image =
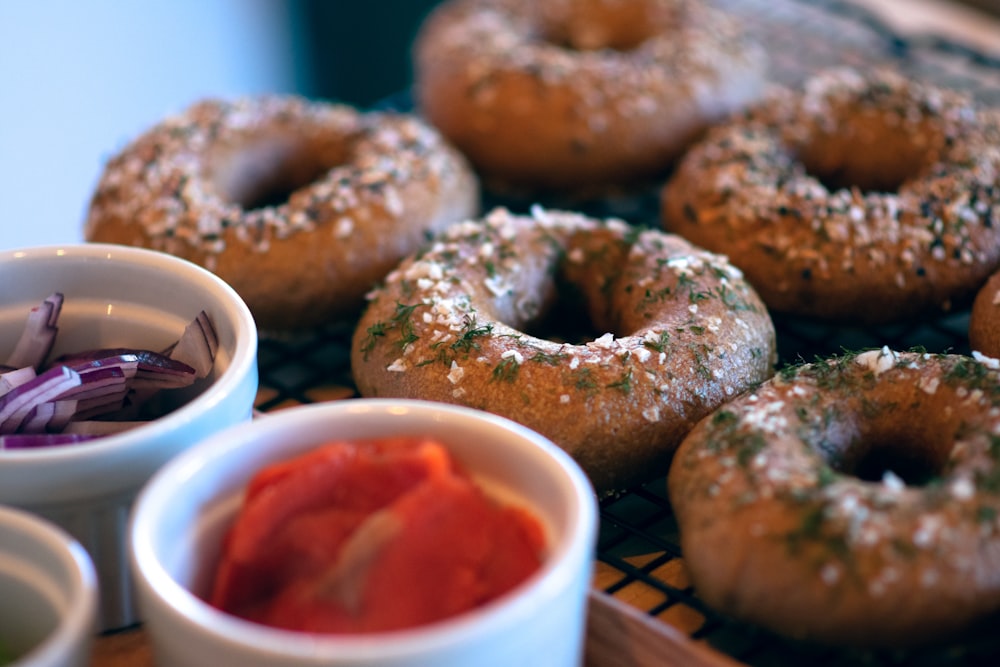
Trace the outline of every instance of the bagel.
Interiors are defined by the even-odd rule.
[[[468,156],[488,187],[497,191],[599,193],[661,177],[670,163],[705,127],[760,96],[765,80],[766,58],[762,49],[746,37],[733,17],[694,0],[450,0],[433,9],[420,26],[414,44],[414,92],[418,110]]]
[[[365,293],[401,259],[442,226],[478,213],[479,184],[466,160],[423,121],[405,114],[362,113],[348,106],[310,101],[292,96],[263,96],[232,101],[204,100],[150,128],[108,161],[90,203],[83,234],[88,241],[141,246],[170,253],[204,266],[232,285],[247,303],[262,331],[291,331],[315,327],[362,308]]]
[[[725,255],[744,271],[773,314],[791,314],[839,322],[878,324],[907,320],[966,307],[976,291],[1000,261],[1000,114],[975,109],[971,99],[906,77],[888,68],[868,73],[842,67],[817,74],[797,90],[783,89],[712,131],[686,154],[661,194],[663,227],[708,249]]]
[[[991,276],[977,294],[971,310],[969,324],[969,340],[971,349],[988,356],[996,358],[1000,357],[1000,271]]]
[[[534,207],[528,216],[497,208],[483,219],[455,224],[437,237],[425,251],[406,258],[372,294],[352,339],[351,362],[354,379],[361,396],[418,398],[474,407],[507,417],[546,435],[576,459],[600,493],[611,493],[666,473],[674,447],[703,414],[771,375],[775,359],[775,332],[762,302],[724,258],[699,250],[680,238],[657,230],[641,231],[618,219],[598,220],[578,214]]]
[[[681,443],[668,476],[668,493],[679,527],[682,553],[697,595],[714,609],[789,637],[844,646],[872,648],[907,648],[955,636],[1000,607],[1000,364],[992,358],[893,351],[885,348],[790,367],[702,420]]]

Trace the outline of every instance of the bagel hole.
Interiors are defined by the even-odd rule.
[[[285,204],[294,192],[314,183],[333,168],[346,162],[347,156],[334,148],[317,146],[302,140],[280,137],[269,137],[247,142],[236,150],[220,151],[209,160],[213,182],[220,194],[246,211]]]
[[[609,51],[628,52],[637,48],[650,36],[640,31],[638,26],[633,30],[610,32],[605,26],[583,26],[571,31],[567,29],[548,32],[543,36],[544,41],[563,49],[580,52],[608,50]]]
[[[863,481],[880,482],[891,472],[908,486],[918,487],[925,486],[940,477],[945,462],[936,455],[941,448],[933,447],[932,443],[919,439],[897,438],[874,441],[866,446],[862,445],[856,448],[857,456],[854,460],[843,460],[838,467],[840,472],[854,476]]]
[[[666,17],[658,15],[651,3],[633,2],[612,4],[601,2],[578,1],[572,4],[572,12],[542,17],[540,39],[560,48],[578,52],[597,51],[611,51],[626,52],[633,51],[660,32],[665,22],[672,24],[679,21],[679,17],[672,14]]]
[[[920,125],[916,127],[904,127],[897,121],[861,115],[838,126],[835,133],[819,133],[797,152],[796,156],[808,173],[819,181],[830,191],[857,189],[863,192],[893,193],[898,191],[904,183],[917,177],[933,159],[934,147],[939,143],[933,131]]]
[[[538,317],[521,328],[524,332],[532,336],[556,342],[576,345],[591,341],[608,332],[599,331],[589,314],[585,296],[576,284],[557,276],[554,295],[542,309]]]

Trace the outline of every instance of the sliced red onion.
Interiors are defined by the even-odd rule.
[[[0,435],[0,449],[8,449],[6,450],[59,446],[74,444],[90,441],[101,436],[97,435],[70,433],[37,433],[33,434],[10,434]]]
[[[68,444],[131,428],[145,422],[136,418],[142,405],[160,390],[186,387],[210,374],[219,345],[214,327],[204,310],[188,324],[182,336],[162,353],[142,349],[120,348],[97,349],[65,354],[47,366],[43,366],[52,346],[57,329],[56,324],[62,305],[62,294],[56,293],[29,313],[22,336],[7,363],[17,367],[0,365],[0,434],[23,436],[24,440],[11,439],[0,447],[15,448]]]
[[[77,412],[77,401],[70,399],[60,399],[53,402],[54,411],[48,426],[47,431],[51,433],[56,433],[63,432]]]
[[[94,368],[105,365],[116,365],[137,364],[130,386],[134,388],[151,387],[156,389],[185,387],[191,385],[196,378],[196,370],[189,365],[153,351],[127,348],[110,348],[79,352],[64,355],[55,360],[54,364],[64,365],[76,370],[89,366]]]
[[[58,330],[57,323],[63,302],[63,294],[57,292],[49,296],[41,303],[30,311],[21,335],[12,353],[6,361],[6,365],[16,368],[29,366],[38,369],[51,351]]]
[[[33,366],[27,366],[19,369],[8,371],[0,375],[0,394],[3,394],[15,387],[35,378],[37,374]]]
[[[0,397],[0,433],[10,433],[15,432],[26,413],[35,404],[58,399],[65,392],[81,383],[80,375],[66,366],[59,366],[48,370],[29,381],[15,387]]]
[[[216,331],[206,313],[203,309],[186,327],[180,339],[169,349],[168,356],[172,359],[189,365],[194,368],[198,378],[206,378],[211,371],[218,349],[219,343]]]
[[[56,402],[44,402],[34,404],[27,413],[22,421],[18,430],[19,433],[43,433],[47,432],[56,410]]]
[[[93,371],[110,368],[116,368],[122,371],[127,379],[134,377],[139,367],[139,355],[133,352],[126,353],[111,351],[106,354],[102,351],[92,351],[95,357],[76,360],[63,357],[61,363],[81,374],[88,374]]]
[[[123,396],[128,391],[127,378],[124,371],[117,367],[104,367],[79,374],[82,382],[76,387],[72,388],[63,394],[60,398],[65,399],[71,398],[79,400],[112,394],[119,394]]]
[[[111,364],[121,363],[112,358],[123,356],[134,356],[138,363],[138,370],[181,375],[193,374],[194,370],[190,365],[173,359],[160,353],[150,350],[130,348],[104,348],[65,354],[56,359],[53,364],[67,365],[72,367],[79,363],[92,362],[103,362],[111,357]]]

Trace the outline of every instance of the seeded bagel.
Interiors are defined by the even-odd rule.
[[[742,31],[738,22],[726,13],[694,0],[450,0],[437,6],[420,28],[414,46],[415,94],[419,110],[468,157],[487,183],[497,189],[593,194],[661,177],[676,157],[709,125],[761,96],[767,64],[764,50]]]
[[[741,269],[772,311],[839,322],[879,324],[935,315],[968,306],[976,291],[1000,263],[1000,113],[978,108],[969,97],[907,77],[891,69],[864,72],[841,68],[818,73],[798,89],[779,89],[758,105],[717,127],[687,153],[661,195],[664,228],[710,250],[727,255]]]
[[[710,410],[771,375],[775,358],[775,335],[771,320],[756,294],[725,259],[696,248],[681,238],[655,230],[641,231],[619,220],[599,220],[568,212],[549,211],[536,207],[530,215],[516,215],[498,208],[483,219],[457,223],[436,238],[426,250],[404,260],[373,293],[354,335],[350,360],[355,381],[362,396],[422,398],[478,408],[513,419],[551,438],[579,462],[600,492],[620,490],[666,472],[675,447],[690,428]],[[582,339],[534,334],[555,319],[562,334],[592,333]],[[587,321],[569,325],[560,320],[579,318]]]
[[[885,348],[791,367],[703,419],[681,443],[668,477],[669,498],[678,522],[684,560],[698,596],[715,609],[790,637],[842,646],[900,648],[949,639],[1000,608],[1000,365],[995,359],[895,351]]]
[[[407,114],[363,113],[350,107],[287,96],[265,96],[232,101],[204,100],[161,122],[131,142],[107,163],[92,199],[85,226],[86,240],[146,247],[174,254],[208,268],[232,285],[249,306],[261,330],[285,332],[320,326],[342,316],[355,315],[364,302],[364,294],[407,254],[416,249],[429,234],[454,221],[478,213],[478,182],[464,158],[423,121]]]

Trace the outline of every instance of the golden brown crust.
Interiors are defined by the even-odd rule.
[[[466,161],[423,121],[409,115],[363,113],[346,106],[307,101],[296,97],[268,96],[232,101],[204,100],[147,131],[109,161],[93,197],[85,228],[86,240],[142,246],[171,253],[207,267],[232,285],[247,303],[264,331],[287,331],[320,325],[361,308],[364,294],[404,256],[448,223],[478,212],[478,183]]]
[[[414,46],[416,98],[419,110],[469,157],[486,181],[493,186],[531,190],[578,190],[624,184],[659,176],[704,127],[760,96],[766,67],[763,51],[748,40],[731,17],[692,0],[584,0],[452,0],[439,6],[422,25]]]
[[[857,323],[890,322],[964,306],[1000,261],[1000,190],[995,186],[1000,167],[1000,117],[974,109],[968,98],[908,79],[888,69],[864,74],[840,68],[816,75],[799,91],[781,90],[733,121],[716,128],[686,155],[661,195],[664,227],[728,258],[745,272],[772,312],[791,313]]]
[[[969,339],[971,349],[993,358],[1000,358],[1000,272],[993,274],[977,294],[971,310],[969,330]]]
[[[720,408],[697,425],[679,447],[668,477],[668,491],[681,534],[682,553],[699,597],[718,610],[789,636],[841,645],[899,647],[944,639],[1000,607],[1000,377],[996,360],[952,355],[898,353],[885,348],[785,369],[757,389]]]
[[[498,208],[482,220],[459,223],[438,236],[428,250],[404,260],[375,293],[359,323],[352,344],[352,373],[362,396],[421,398],[470,406],[505,416],[547,435],[576,458],[600,491],[618,490],[665,473],[675,446],[694,423],[711,409],[771,375],[775,353],[774,328],[762,303],[725,259],[697,249],[681,238],[655,230],[641,232],[622,222],[534,208],[531,216],[518,216]],[[581,294],[597,336],[580,344],[557,342],[525,332],[571,289]]]

